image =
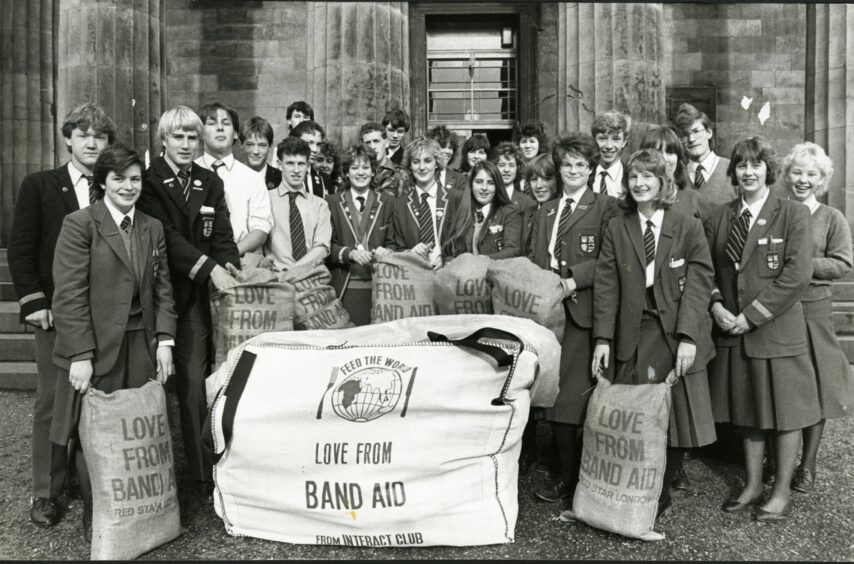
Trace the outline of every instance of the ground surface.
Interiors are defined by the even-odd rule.
[[[785,522],[771,525],[754,523],[748,515],[729,515],[718,509],[725,498],[742,482],[739,466],[708,459],[690,459],[685,466],[692,483],[690,491],[674,493],[674,515],[655,527],[667,535],[665,542],[643,543],[596,530],[580,523],[566,524],[556,521],[557,506],[534,502],[530,491],[541,482],[542,473],[535,472],[520,483],[520,508],[514,544],[487,547],[383,549],[304,546],[228,536],[210,501],[187,494],[186,482],[179,482],[179,498],[184,534],[178,539],[145,555],[145,559],[171,560],[180,559],[381,559],[385,558],[408,559],[584,559],[685,560],[854,560],[854,418],[829,421],[819,458],[818,486],[812,495],[795,494],[794,514]],[[90,550],[80,540],[81,501],[72,500],[65,518],[55,527],[41,531],[29,522],[31,416],[34,394],[0,391],[0,497],[3,509],[0,513],[0,559],[88,559]],[[175,441],[179,478],[184,473],[180,439]],[[170,396],[171,415],[177,415],[174,397]]]

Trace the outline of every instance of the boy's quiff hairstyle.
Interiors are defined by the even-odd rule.
[[[307,134],[319,133],[322,140],[325,139],[325,131],[321,126],[312,120],[308,120],[300,123],[291,130],[289,135],[293,137],[299,138],[304,134],[309,133]]]
[[[272,147],[274,136],[274,131],[271,124],[265,119],[259,116],[253,116],[241,125],[238,135],[240,142],[244,143],[250,136],[255,135],[265,138]]]
[[[411,126],[410,118],[407,113],[399,109],[395,109],[386,113],[381,122],[383,127],[390,126],[395,129],[402,127],[408,132]]]
[[[232,124],[234,131],[239,132],[240,126],[238,112],[233,108],[221,102],[214,102],[203,105],[198,114],[203,124],[209,119],[216,120],[218,110],[222,110],[226,112]]]
[[[298,111],[309,118],[310,122],[314,120],[314,110],[307,102],[303,101],[296,101],[289,105],[286,110],[286,120],[290,120],[294,111]]]
[[[682,103],[679,107],[673,121],[678,130],[684,135],[690,130],[692,125],[698,120],[701,120],[705,129],[712,130],[713,125],[710,119],[706,113],[700,111],[694,106],[688,103]]]
[[[610,110],[596,116],[591,127],[591,135],[594,137],[599,134],[610,134],[619,132],[623,133],[626,139],[629,133],[629,123],[626,115],[621,112],[614,110]]]
[[[203,127],[203,123],[197,114],[190,108],[186,106],[180,105],[166,111],[161,117],[158,124],[158,137],[162,141],[174,132],[179,130],[190,132],[195,132],[201,140]]]
[[[87,132],[90,127],[98,134],[106,134],[110,145],[115,142],[115,125],[111,118],[106,114],[102,108],[91,102],[87,102],[77,106],[68,113],[60,129],[61,133],[66,139],[70,139],[74,129],[80,129]]]
[[[442,148],[450,148],[454,151],[451,160],[456,156],[459,148],[459,140],[458,136],[443,125],[435,127],[428,132],[428,137],[437,141]]]
[[[359,135],[359,139],[360,143],[363,139],[363,136],[372,132],[379,132],[384,140],[387,138],[385,127],[380,123],[375,121],[371,121],[364,124],[360,127]]]
[[[281,161],[284,155],[302,155],[308,160],[311,155],[311,150],[307,142],[303,141],[299,137],[289,136],[282,139],[276,147],[276,152],[277,158]]]

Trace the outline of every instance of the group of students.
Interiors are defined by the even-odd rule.
[[[758,135],[737,142],[729,160],[711,151],[712,125],[706,115],[685,103],[671,124],[646,130],[637,152],[624,159],[629,133],[627,116],[613,110],[595,117],[590,134],[572,133],[549,142],[541,122],[524,124],[510,141],[491,147],[487,137],[473,134],[459,149],[457,135],[441,126],[404,144],[410,118],[399,109],[361,127],[358,140],[339,155],[305,101],[287,108],[289,134],[273,150],[274,130],[264,118],[253,117],[241,124],[235,110],[221,103],[206,104],[198,114],[181,105],[164,112],[157,131],[164,151],[147,165],[135,151],[114,141],[115,126],[106,114],[92,103],[74,108],[61,128],[72,159],[60,168],[27,176],[18,197],[8,252],[9,265],[20,300],[22,321],[34,326],[39,379],[33,423],[33,523],[46,527],[59,521],[70,450],[84,499],[84,531],[92,525],[85,459],[74,441],[81,396],[90,386],[106,392],[141,385],[153,375],[163,383],[174,373],[189,471],[201,495],[211,492],[211,467],[205,462],[200,435],[206,413],[204,381],[212,368],[210,286],[222,290],[234,286],[247,253],[264,254],[276,270],[327,263],[335,290],[356,325],[370,324],[372,260],[389,252],[415,252],[437,269],[467,252],[497,259],[525,256],[537,267],[559,274],[566,298],[559,395],[554,406],[533,416],[524,434],[521,464],[523,473],[536,461],[536,422],[543,418],[551,425],[555,458],[552,480],[534,492],[540,500],[561,502],[562,518],[571,519],[571,501],[578,478],[586,402],[597,374],[623,384],[658,383],[675,373],[667,462],[658,514],[671,512],[671,487],[685,487],[684,450],[715,442],[715,423],[729,423],[742,429],[746,470],[746,486],[722,506],[729,513],[753,512],[757,521],[783,520],[791,508],[790,488],[811,492],[824,420],[849,414],[854,403],[854,382],[830,321],[830,283],[852,269],[851,235],[844,215],[816,200],[827,189],[833,170],[825,151],[813,143],[797,144],[780,167],[771,143]],[[767,436],[776,479],[769,496],[764,497],[763,470]],[[233,156],[238,141],[247,163]],[[802,463],[794,467],[803,434]],[[770,189],[780,176],[786,189]]]

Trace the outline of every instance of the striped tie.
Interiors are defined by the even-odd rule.
[[[482,211],[481,210],[477,210],[475,211],[476,221],[477,223],[481,223],[484,221],[485,217]]]
[[[365,197],[361,196],[357,196],[356,199],[358,206],[358,210],[360,213],[364,211],[365,207]]]
[[[574,202],[573,198],[568,198],[565,203],[564,207],[559,218],[558,225],[557,234],[554,247],[558,251],[555,253],[558,260],[562,254],[564,245],[564,240],[568,231],[568,224],[570,216],[572,212],[572,206]]]
[[[646,220],[646,228],[643,235],[646,263],[648,265],[654,261],[655,255],[655,237],[653,231],[653,222],[650,220]]]
[[[296,204],[296,199],[299,195],[297,191],[292,191],[288,193],[290,199],[289,208],[289,219],[293,258],[298,261],[307,254],[305,234],[301,214]]]
[[[603,194],[607,194],[607,184],[606,180],[609,176],[607,172],[603,170],[600,174],[601,181],[600,179],[600,181],[599,192]]]
[[[418,216],[419,230],[419,241],[428,245],[435,242],[433,227],[433,219],[428,202],[429,194],[425,193],[422,193]]]
[[[704,169],[702,165],[698,165],[695,174],[694,183],[695,189],[699,189],[705,184],[705,179],[702,173]]]
[[[189,169],[183,169],[178,172],[178,178],[181,185],[183,194],[186,202],[189,198],[190,188],[190,176]]]
[[[90,175],[85,175],[88,185],[88,196],[90,205],[94,204],[98,198],[98,190],[94,182],[94,176]]]
[[[735,265],[740,262],[743,250],[749,229],[749,224],[751,217],[749,209],[746,209],[736,221],[729,233],[725,250],[727,256]]]
[[[120,226],[123,231],[128,232],[129,229],[131,225],[131,220],[129,216],[125,215],[122,220]]]

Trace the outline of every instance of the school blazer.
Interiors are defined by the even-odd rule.
[[[521,211],[515,206],[511,204],[497,208],[493,206],[483,228],[479,234],[478,253],[493,259],[513,258],[521,255],[521,241],[522,219]],[[473,223],[465,232],[462,237],[450,246],[449,253],[444,257],[448,260],[464,253],[473,253],[473,247],[472,242],[474,231]]]
[[[94,353],[93,364],[95,376],[105,374],[115,366],[129,317],[135,282],[139,283],[139,298],[147,338],[151,346],[152,359],[158,339],[174,339],[176,332],[176,315],[169,275],[166,240],[162,223],[139,210],[135,212],[133,230],[143,267],[139,278],[124,245],[119,230],[103,199],[85,209],[76,211],[65,218],[57,244],[53,271],[56,288],[53,311],[57,335],[53,357],[54,363],[67,370],[71,361],[87,353]]]
[[[557,241],[556,250],[562,244],[566,249],[563,255],[563,262],[559,265],[561,278],[574,278],[577,287],[575,299],[567,302],[570,315],[579,326],[588,329],[592,327],[592,292],[596,263],[601,247],[602,238],[609,220],[619,212],[616,199],[605,194],[598,194],[587,189],[569,219],[569,225],[564,241]],[[540,268],[550,270],[550,257],[548,249],[553,227],[558,218],[556,214],[560,199],[555,199],[544,203],[534,215],[528,257]]]
[[[322,172],[317,171],[312,168],[310,168],[304,179],[304,185],[306,192],[308,192],[309,174],[311,177],[313,192],[313,194],[321,198],[325,198],[326,196],[335,192],[335,185],[330,176]]]
[[[20,306],[20,321],[24,324],[26,316],[39,310],[51,308],[54,289],[52,269],[56,243],[66,215],[80,209],[66,164],[56,169],[34,173],[24,178],[18,193],[7,252],[9,269]]]
[[[791,356],[807,352],[806,332],[800,298],[809,285],[812,273],[812,240],[809,209],[802,204],[777,197],[770,193],[747,237],[742,255],[741,268],[738,272],[725,253],[727,238],[740,210],[741,200],[737,199],[715,210],[705,223],[705,229],[715,269],[715,287],[711,294],[712,303],[719,300],[735,316],[742,312],[754,327],[742,336],[746,355],[755,358],[771,358]],[[739,339],[723,332],[714,324],[713,337],[718,346],[733,346]]]
[[[670,351],[675,355],[679,340],[686,339],[698,345],[692,372],[704,368],[715,352],[709,329],[708,298],[713,287],[714,275],[711,257],[702,224],[699,219],[681,214],[671,209],[665,210],[655,256],[653,290],[660,317]],[[618,214],[608,224],[596,266],[594,287],[593,324],[593,338],[612,341],[617,361],[628,361],[637,349],[646,291],[646,262],[642,231],[636,211]]]
[[[178,179],[163,157],[155,158],[143,175],[143,186],[137,209],[161,221],[165,232],[169,264],[177,313],[180,317],[188,310],[194,299],[198,299],[201,311],[206,321],[210,320],[208,281],[210,273],[217,264],[224,267],[227,262],[240,268],[240,257],[234,240],[227,207],[222,180],[213,172],[194,164],[191,169],[189,202],[185,201]]]
[[[702,220],[704,205],[700,192],[693,188],[690,187],[677,190],[676,200],[673,204],[670,209],[685,216],[697,218]]]
[[[349,261],[349,255],[362,241],[367,241],[367,250],[372,250],[384,245],[391,224],[394,199],[386,194],[379,194],[373,190],[367,190],[365,208],[362,214],[361,222],[357,222],[352,210],[359,209],[353,200],[351,190],[326,196],[331,215],[332,233],[330,251],[327,261],[332,275],[332,285],[339,297],[344,293],[350,281],[352,268],[358,268],[362,266]],[[367,273],[370,274],[370,267],[366,267]]]
[[[265,183],[268,190],[273,190],[281,184],[282,180],[282,174],[281,170],[272,166],[268,164],[266,169],[265,176]]]
[[[385,246],[394,251],[401,251],[410,249],[416,246],[420,241],[418,218],[420,203],[416,188],[410,185],[393,201],[392,224],[387,234]],[[448,218],[458,206],[459,194],[437,185],[436,220],[436,230],[440,235],[439,245],[444,243],[444,226],[449,223]]]

